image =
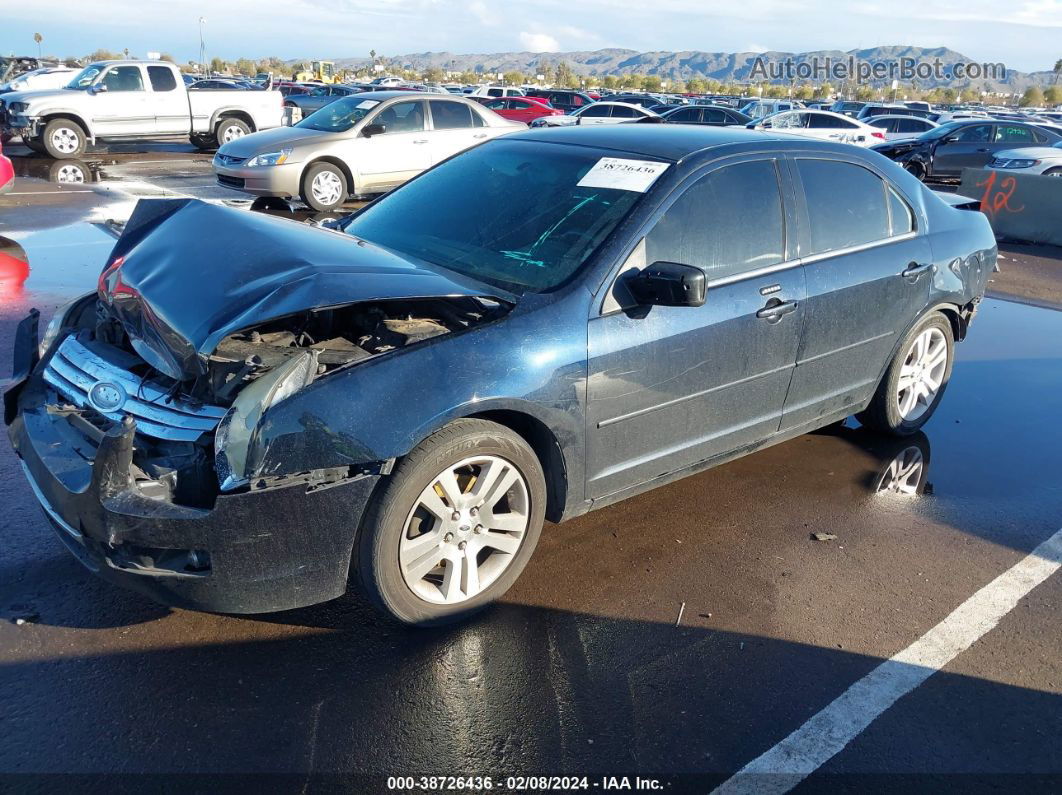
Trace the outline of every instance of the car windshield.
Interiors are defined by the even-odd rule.
[[[101,64],[94,64],[86,67],[75,76],[64,88],[75,90],[84,90],[93,84],[105,67]]]
[[[965,122],[952,122],[938,126],[927,131],[918,136],[917,140],[924,141],[935,140],[943,137],[959,129],[964,126]]]
[[[346,232],[399,253],[517,292],[545,292],[559,287],[576,275],[642,196],[641,191],[586,186],[588,172],[603,158],[617,153],[589,148],[538,142],[497,140],[447,161],[355,215],[344,226]],[[438,197],[460,197],[460,201],[440,201]]]
[[[355,95],[339,99],[328,104],[296,124],[296,127],[305,128],[329,132],[346,132],[363,119],[375,106],[380,104],[379,100],[362,99]]]

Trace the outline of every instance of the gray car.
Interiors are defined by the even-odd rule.
[[[284,106],[298,108],[304,117],[313,113],[338,99],[362,93],[364,89],[342,85],[322,85],[314,88],[307,94],[298,94],[290,95],[285,98]]]
[[[446,158],[488,139],[527,128],[521,123],[506,120],[477,103],[460,97],[399,91],[379,91],[343,97],[291,127],[280,128],[261,135],[251,135],[220,148],[213,162],[219,184],[258,196],[287,198],[299,197],[317,211],[333,211],[350,197],[386,192]]]

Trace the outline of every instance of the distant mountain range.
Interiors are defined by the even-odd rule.
[[[850,51],[826,50],[799,53],[779,52],[742,52],[664,51],[642,52],[616,48],[558,53],[511,52],[487,54],[456,54],[448,52],[426,52],[377,59],[387,67],[422,71],[433,66],[452,71],[473,71],[487,73],[517,71],[528,74],[540,73],[547,66],[554,67],[561,62],[566,62],[577,75],[591,76],[640,74],[658,76],[665,79],[709,78],[722,82],[748,83],[764,78],[753,74],[757,58],[768,64],[780,64],[789,59],[798,64],[829,59],[835,63],[853,58],[866,63],[886,62],[907,58],[918,64],[930,64],[938,59],[947,67],[960,62],[969,63],[973,60],[951,49],[899,46],[884,46]],[[928,78],[915,80],[920,88],[946,87],[961,88],[972,87],[978,90],[1020,92],[1032,85],[1048,86],[1056,79],[1051,71],[1025,73],[1009,69],[1003,78],[953,79]],[[338,58],[337,63],[345,67],[369,64],[369,58]]]

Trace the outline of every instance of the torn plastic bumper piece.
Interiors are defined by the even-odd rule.
[[[264,487],[219,496],[212,509],[194,508],[144,496],[133,479],[130,466],[135,444],[135,422],[130,418],[106,432],[91,461],[71,445],[65,419],[51,412],[20,382],[14,389],[19,405],[8,432],[31,486],[61,540],[84,565],[105,580],[140,592],[167,605],[227,613],[258,613],[302,607],[338,597],[346,591],[353,542],[364,507],[380,475],[368,470],[329,480],[325,486],[312,477],[283,479]]]

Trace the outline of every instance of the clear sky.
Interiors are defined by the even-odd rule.
[[[1062,0],[834,0],[743,0],[724,4],[701,0],[519,0],[222,0],[207,2],[199,0],[0,0],[0,53],[35,54],[34,32],[43,34],[45,52],[61,56],[82,55],[99,47],[141,54],[152,50],[172,53],[180,62],[198,57],[198,19],[203,14],[207,56],[259,58],[274,55],[284,58],[366,56],[371,48],[384,55],[443,50],[459,53],[583,50],[611,46],[641,50],[698,50],[711,51],[849,49],[887,45],[946,46],[976,61],[1001,62],[1020,71],[1049,70],[1062,54]]]

